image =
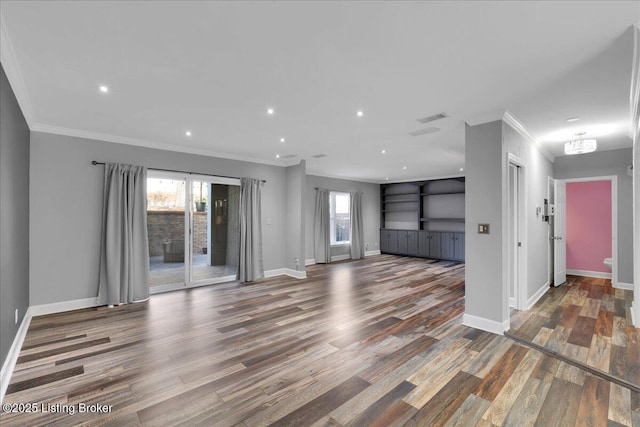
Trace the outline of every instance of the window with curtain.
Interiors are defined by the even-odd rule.
[[[349,244],[351,239],[350,232],[351,228],[350,223],[350,193],[336,192],[331,191],[330,194],[330,229],[331,245]]]

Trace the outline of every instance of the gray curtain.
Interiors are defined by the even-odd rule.
[[[251,178],[241,178],[240,201],[240,248],[239,271],[239,280],[243,282],[253,281],[264,277],[264,272],[262,252],[261,209],[261,187],[262,183],[260,180]]]
[[[360,259],[364,257],[364,238],[362,216],[362,203],[361,201],[362,197],[361,193],[355,192],[350,192],[350,212],[351,234],[350,254],[352,259]]]
[[[330,253],[330,203],[329,199],[330,195],[329,190],[318,188],[316,194],[314,228],[314,255],[316,263],[330,263],[331,258]]]
[[[103,219],[98,304],[114,305],[145,300],[149,298],[149,258],[146,203],[146,191],[147,171],[145,167],[119,164],[106,163],[104,167]]]

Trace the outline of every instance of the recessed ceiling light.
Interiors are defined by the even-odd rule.
[[[463,170],[464,172],[464,168],[460,168],[461,173]]]
[[[403,166],[403,170],[406,170],[408,168],[405,166]]]
[[[386,177],[385,180],[388,181],[389,179],[390,178]]]
[[[191,131],[186,131],[185,134],[187,136],[191,136],[192,135]]]
[[[357,116],[359,117],[363,117],[364,114],[363,111],[359,110],[358,112],[357,110]]]
[[[280,155],[278,154],[277,153],[275,157],[277,158],[280,158]]]
[[[381,154],[386,154],[386,150],[384,149],[382,149],[381,152]]]
[[[580,118],[578,117],[571,117],[567,119],[566,118],[566,122],[574,122],[580,120]]]
[[[99,90],[103,93],[107,93],[109,92],[109,88],[107,86],[103,85],[102,84],[99,88]]]
[[[283,143],[285,142],[285,138],[280,138],[280,142]]]
[[[268,108],[267,110],[267,114],[269,115],[273,115],[274,113],[274,109],[272,108]]]

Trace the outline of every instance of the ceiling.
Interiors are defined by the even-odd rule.
[[[507,109],[554,156],[562,155],[562,144],[580,130],[598,138],[599,150],[629,147],[629,93],[633,47],[631,25],[640,21],[640,2],[589,1],[547,2],[66,2],[16,2],[3,0],[0,4],[2,23],[2,62],[32,129],[287,166],[305,158],[309,174],[378,182],[461,175],[464,164],[464,122],[474,124],[501,118]],[[447,117],[425,125],[416,119],[444,112]],[[409,132],[431,127],[440,128],[437,132],[411,137]],[[108,85],[109,93],[100,93],[99,85]],[[566,123],[567,117],[581,117],[578,122]]]

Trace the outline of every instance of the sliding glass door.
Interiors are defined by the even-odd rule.
[[[166,173],[159,174],[150,172],[147,185],[148,202],[147,211],[150,259],[150,288],[151,293],[236,280],[239,252],[239,180],[233,179]]]

